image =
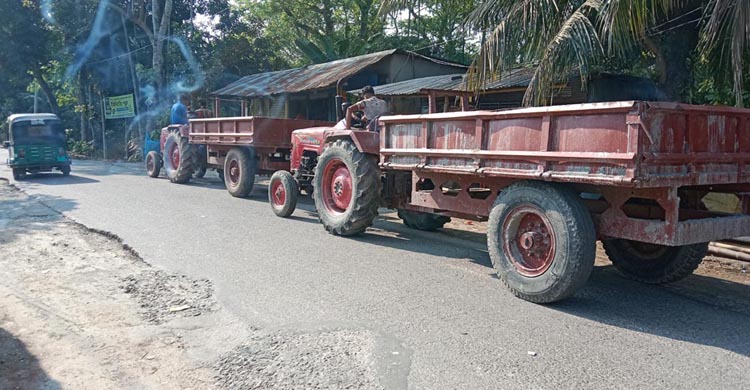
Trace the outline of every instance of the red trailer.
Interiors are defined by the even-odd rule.
[[[327,146],[316,160],[312,182],[316,207],[324,227],[334,235],[360,234],[376,218],[378,205],[396,209],[408,226],[429,230],[439,228],[452,216],[488,221],[488,249],[497,274],[516,296],[535,302],[552,302],[571,296],[587,279],[594,265],[596,239],[601,241],[614,266],[628,277],[648,283],[668,283],[690,275],[704,257],[709,241],[750,235],[750,109],[629,101],[519,109],[495,112],[486,111],[383,117],[381,134],[341,130],[301,130],[295,133]],[[711,192],[734,194],[742,201],[742,215],[707,211],[701,199]],[[293,164],[292,172],[299,172],[300,166]]]
[[[330,122],[306,120],[257,117],[232,117],[223,118],[191,119],[188,125],[172,126],[162,129],[161,146],[165,160],[158,154],[147,156],[147,170],[152,177],[158,176],[162,160],[168,177],[174,182],[183,183],[189,181],[190,177],[197,173],[201,176],[207,168],[216,169],[231,195],[245,198],[253,188],[255,174],[269,174],[279,170],[289,170],[291,144],[291,132],[296,129],[318,126],[332,126]]]

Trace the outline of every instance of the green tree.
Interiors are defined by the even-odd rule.
[[[742,88],[750,44],[750,3],[746,0],[487,0],[478,5],[467,18],[468,27],[489,33],[473,63],[472,74],[476,85],[485,80],[497,77],[507,70],[520,66],[533,66],[536,70],[525,97],[526,104],[543,104],[551,93],[553,85],[572,71],[579,71],[584,85],[588,74],[599,67],[615,64],[626,64],[632,69],[651,69],[662,88],[672,100],[686,99],[695,78],[702,75],[696,71],[696,64],[715,63],[716,69],[731,75],[736,105],[742,105]],[[406,9],[421,0],[384,0],[383,10]]]
[[[38,1],[25,0],[23,1],[0,1],[0,14],[4,15],[3,22],[0,26],[0,50],[3,54],[0,58],[0,75],[11,85],[17,85],[26,81],[24,74],[30,74],[38,85],[45,96],[50,109],[54,113],[59,113],[59,107],[54,86],[50,84],[45,74],[44,68],[49,65],[60,45],[60,38],[48,28],[41,15]]]

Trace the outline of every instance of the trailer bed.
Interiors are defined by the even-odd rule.
[[[643,188],[675,186],[750,183],[750,110],[727,107],[699,106],[682,104],[629,101],[518,109],[496,112],[485,111],[384,117],[379,120],[385,125],[381,135],[381,164],[383,168],[478,175],[492,177],[524,178]]]

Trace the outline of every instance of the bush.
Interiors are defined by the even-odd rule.
[[[94,156],[94,148],[93,141],[76,141],[69,138],[67,141],[67,145],[69,154],[78,158],[90,158]]]

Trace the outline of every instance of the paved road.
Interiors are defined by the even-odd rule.
[[[750,388],[750,293],[748,287],[698,275],[672,287],[650,287],[621,279],[610,267],[597,267],[586,287],[570,300],[550,306],[534,305],[512,297],[493,276],[487,253],[474,243],[455,239],[450,234],[415,232],[390,219],[382,219],[362,237],[346,239],[328,235],[318,223],[309,200],[288,220],[276,218],[267,205],[264,187],[258,186],[250,199],[231,198],[213,173],[190,185],[174,185],[167,180],[146,178],[139,165],[76,161],[70,178],[54,174],[31,177],[16,185],[82,224],[118,234],[148,262],[168,270],[214,281],[220,302],[249,325],[307,330],[334,328],[371,331],[378,349],[375,364],[387,388],[436,389],[683,389],[687,388],[726,389]],[[11,177],[7,166],[1,165],[0,176]]]

